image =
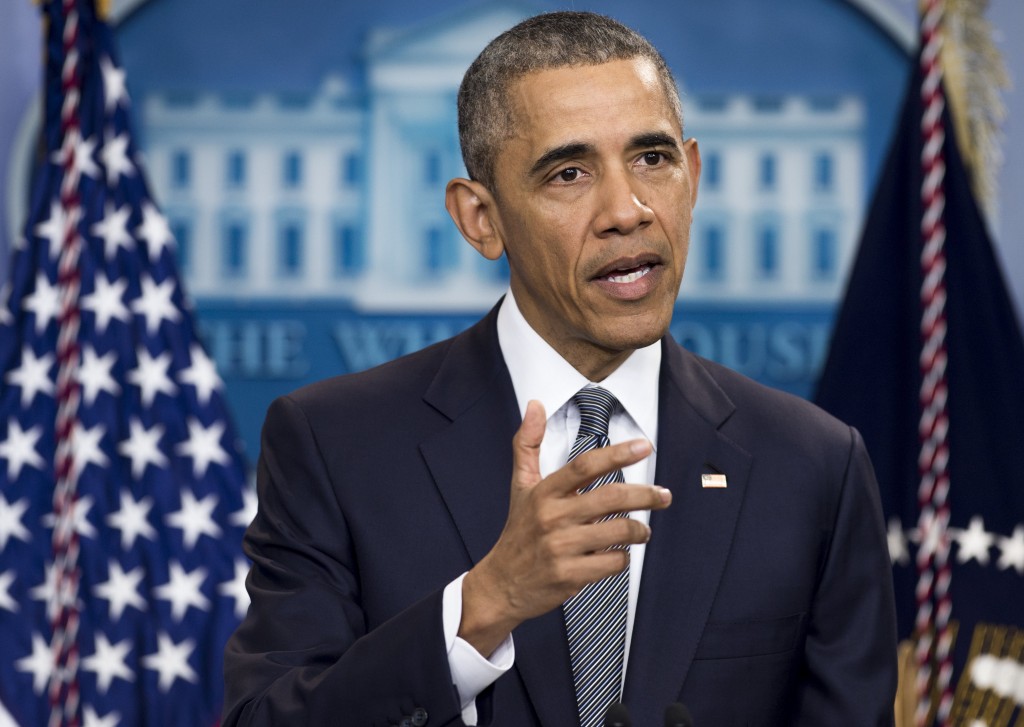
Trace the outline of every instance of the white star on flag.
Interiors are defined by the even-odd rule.
[[[101,717],[97,713],[92,705],[85,705],[83,708],[83,722],[82,727],[118,727],[121,723],[121,718],[120,713],[116,711],[112,711]]]
[[[43,581],[29,590],[30,596],[35,600],[43,602],[46,606],[46,612],[47,618],[51,621],[55,618],[58,606],[56,588],[56,571],[53,563],[48,563],[45,569]]]
[[[0,609],[6,610],[12,613],[17,613],[19,609],[17,603],[10,594],[10,587],[15,579],[15,571],[6,571],[0,574]]]
[[[83,345],[82,350],[82,360],[76,373],[78,381],[82,389],[82,398],[87,406],[93,405],[100,392],[105,392],[113,396],[119,394],[121,390],[111,372],[118,356],[113,350],[101,357],[97,355],[95,349],[89,345]]]
[[[234,576],[231,580],[223,582],[218,586],[218,592],[223,595],[234,599],[236,617],[240,619],[245,618],[250,601],[248,593],[245,586],[245,582],[249,567],[245,561],[238,559],[234,565]]]
[[[179,644],[175,644],[169,635],[161,631],[158,635],[158,651],[152,654],[144,656],[142,660],[145,668],[159,672],[158,686],[160,690],[166,692],[178,678],[194,683],[198,680],[196,673],[188,663],[188,659],[195,647],[195,641],[189,638]]]
[[[201,500],[197,501],[191,492],[183,489],[181,497],[181,506],[179,510],[168,514],[165,519],[168,525],[182,530],[183,544],[190,550],[194,547],[200,536],[205,534],[213,538],[219,537],[222,531],[213,519],[213,512],[218,502],[216,495],[211,494]]]
[[[909,553],[905,536],[903,532],[902,525],[898,518],[891,518],[888,525],[887,535],[888,549],[891,562],[906,565],[909,561]]]
[[[134,248],[135,242],[128,230],[128,225],[131,209],[127,204],[115,209],[114,204],[108,200],[104,206],[104,217],[90,227],[91,234],[102,239],[104,244],[104,255],[107,260],[113,259],[121,248],[128,250]]]
[[[89,513],[94,503],[94,499],[90,494],[75,499],[71,505],[72,516],[71,520],[74,531],[84,538],[95,538],[97,534],[95,528],[89,521]],[[43,523],[48,529],[56,526],[56,515],[52,512],[43,517]]]
[[[128,572],[124,571],[116,559],[109,559],[108,580],[93,586],[93,593],[98,597],[109,601],[110,620],[115,622],[119,620],[124,611],[128,606],[132,606],[141,612],[146,610],[146,600],[138,593],[138,587],[145,575],[143,567],[139,566]]]
[[[91,311],[95,316],[96,326],[98,333],[104,333],[113,318],[127,324],[131,319],[131,314],[122,299],[127,288],[127,280],[121,279],[110,282],[104,273],[100,272],[94,277],[95,285],[92,293],[82,296],[81,301],[81,309]]]
[[[159,261],[164,248],[171,246],[175,240],[166,219],[150,202],[144,202],[143,207],[143,223],[135,231],[137,237],[146,241],[150,261],[154,264]]]
[[[231,461],[227,453],[220,443],[221,438],[225,430],[225,424],[221,421],[216,421],[207,428],[203,427],[200,421],[194,417],[189,417],[187,423],[189,434],[188,440],[179,443],[176,447],[176,452],[183,456],[191,457],[193,461],[193,470],[195,477],[199,478],[203,477],[211,463],[226,465]]]
[[[32,673],[33,677],[33,689],[36,694],[41,694],[48,682],[54,667],[54,660],[49,646],[39,633],[32,633],[32,651],[31,655],[18,659],[15,663],[18,671]]]
[[[98,423],[91,428],[87,428],[80,422],[76,422],[74,428],[72,436],[72,454],[74,477],[78,478],[88,465],[92,464],[98,467],[105,467],[109,464],[109,460],[102,450],[101,443],[106,431],[104,426]]]
[[[189,367],[180,371],[177,379],[182,383],[194,386],[196,390],[196,396],[201,404],[207,405],[213,392],[222,388],[222,381],[216,371],[215,365],[199,345],[193,344],[190,348],[190,356],[191,362]]]
[[[94,179],[99,177],[99,169],[93,158],[97,143],[96,138],[83,139],[77,129],[73,129],[65,137],[63,146],[53,155],[53,161],[60,166],[64,165],[70,155],[71,161],[71,168],[70,173],[74,179],[84,175]]]
[[[37,357],[29,344],[22,347],[22,357],[20,367],[10,370],[5,378],[7,383],[21,388],[21,405],[25,410],[31,405],[36,395],[40,393],[52,396],[55,390],[55,384],[48,374],[55,361],[55,356],[50,353]]]
[[[141,346],[137,351],[138,364],[136,368],[127,372],[127,378],[129,382],[140,388],[143,407],[150,408],[158,392],[170,396],[174,396],[177,392],[177,387],[168,375],[168,370],[172,362],[170,351],[164,351],[155,358],[151,356],[145,346]]]
[[[958,544],[957,563],[965,563],[972,559],[976,559],[981,566],[989,564],[990,554],[989,549],[993,545],[995,536],[984,529],[983,517],[973,516],[970,521],[967,529],[951,531]]]
[[[258,504],[256,489],[251,485],[246,487],[242,490],[243,506],[239,509],[231,514],[229,520],[230,524],[246,529],[256,516]]]
[[[181,317],[181,312],[172,300],[174,289],[174,281],[170,277],[158,285],[149,275],[144,275],[141,280],[141,295],[131,302],[131,308],[134,313],[145,317],[147,331],[152,335],[156,334],[162,321],[177,322]]]
[[[101,694],[106,694],[114,678],[119,678],[130,682],[134,680],[134,675],[131,669],[126,665],[126,659],[131,650],[131,639],[125,639],[113,646],[102,632],[95,634],[95,649],[92,655],[84,658],[81,663],[84,670],[96,673],[97,687]]]
[[[145,470],[147,465],[151,464],[158,468],[167,467],[168,461],[158,445],[165,431],[162,425],[154,424],[148,431],[137,417],[133,417],[129,423],[130,433],[129,438],[121,442],[118,446],[118,452],[131,460],[131,470],[133,479],[140,480]]]
[[[129,100],[126,87],[126,72],[114,64],[108,56],[104,56],[99,59],[103,82],[105,111],[109,113],[121,103],[127,104]]]
[[[37,425],[23,431],[17,419],[11,418],[8,422],[7,438],[0,443],[0,457],[7,460],[8,481],[14,481],[18,477],[22,469],[26,464],[42,471],[46,464],[35,447],[42,434],[42,427]]]
[[[23,309],[35,314],[35,325],[36,333],[40,334],[44,331],[51,320],[55,320],[59,315],[61,308],[59,289],[56,285],[52,285],[45,274],[41,272],[36,276],[36,285],[34,291],[23,299]]]
[[[0,492],[0,553],[2,553],[11,538],[16,538],[27,543],[31,538],[30,532],[22,522],[22,517],[27,510],[29,502],[26,497],[11,503]]]
[[[137,537],[142,537],[155,542],[157,535],[156,531],[148,520],[148,514],[154,504],[151,497],[143,497],[136,502],[127,488],[122,488],[120,496],[120,509],[109,514],[106,519],[107,524],[121,531],[122,548],[126,550],[132,548]]]
[[[999,547],[1001,551],[997,566],[1001,571],[1013,567],[1019,574],[1024,575],[1024,525],[1017,525],[1011,537],[999,537]]]
[[[108,182],[111,186],[116,185],[120,176],[132,176],[134,172],[134,167],[127,153],[130,139],[126,133],[122,133],[112,138],[108,138],[100,153],[100,157],[107,171]]]
[[[209,610],[210,602],[201,592],[202,585],[207,575],[206,569],[199,567],[187,573],[178,561],[171,561],[169,565],[169,582],[155,588],[154,593],[158,599],[169,601],[171,608],[171,613],[174,620],[180,622],[190,606],[203,611]]]
[[[58,200],[52,200],[50,206],[50,214],[47,220],[36,225],[33,234],[48,239],[48,253],[51,260],[57,259],[63,245],[67,219],[63,208]]]

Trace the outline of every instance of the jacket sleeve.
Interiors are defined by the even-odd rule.
[[[877,485],[870,461],[859,433],[851,427],[851,441],[844,479],[838,495],[835,524],[820,575],[809,621],[798,705],[800,725],[846,724],[869,725],[893,725],[897,675],[895,607],[887,543]]]
[[[264,426],[257,478],[259,510],[245,537],[245,549],[253,564],[246,583],[252,601],[245,619],[225,649],[225,725],[396,725],[411,717],[417,725],[461,725],[459,701],[451,678],[442,629],[442,587],[370,631],[360,601],[360,569],[348,531],[347,519],[358,514],[343,512],[318,442],[300,406],[285,396],[272,404]],[[381,523],[381,537],[386,539],[387,523]]]

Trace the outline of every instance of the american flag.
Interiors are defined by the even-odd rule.
[[[129,119],[130,101],[111,33],[90,0],[50,0],[42,8],[46,30],[45,123],[26,227],[11,260],[11,278],[0,292],[0,698],[0,726],[12,720],[18,725],[210,725],[218,721],[222,697],[222,648],[249,605],[243,582],[249,566],[241,551],[241,535],[256,509],[215,367],[195,335],[193,314],[176,273],[173,234],[148,193]]]

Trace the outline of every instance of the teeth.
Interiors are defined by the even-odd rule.
[[[646,265],[632,272],[619,275],[614,274],[607,276],[607,280],[616,283],[631,283],[645,276],[651,269],[650,265]]]

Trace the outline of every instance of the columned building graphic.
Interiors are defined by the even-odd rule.
[[[686,106],[687,128],[701,143],[703,171],[691,242],[691,249],[682,295],[689,298],[753,302],[830,302],[837,299],[856,246],[864,188],[863,105],[854,97],[763,97],[735,96],[728,98],[691,98]]]

